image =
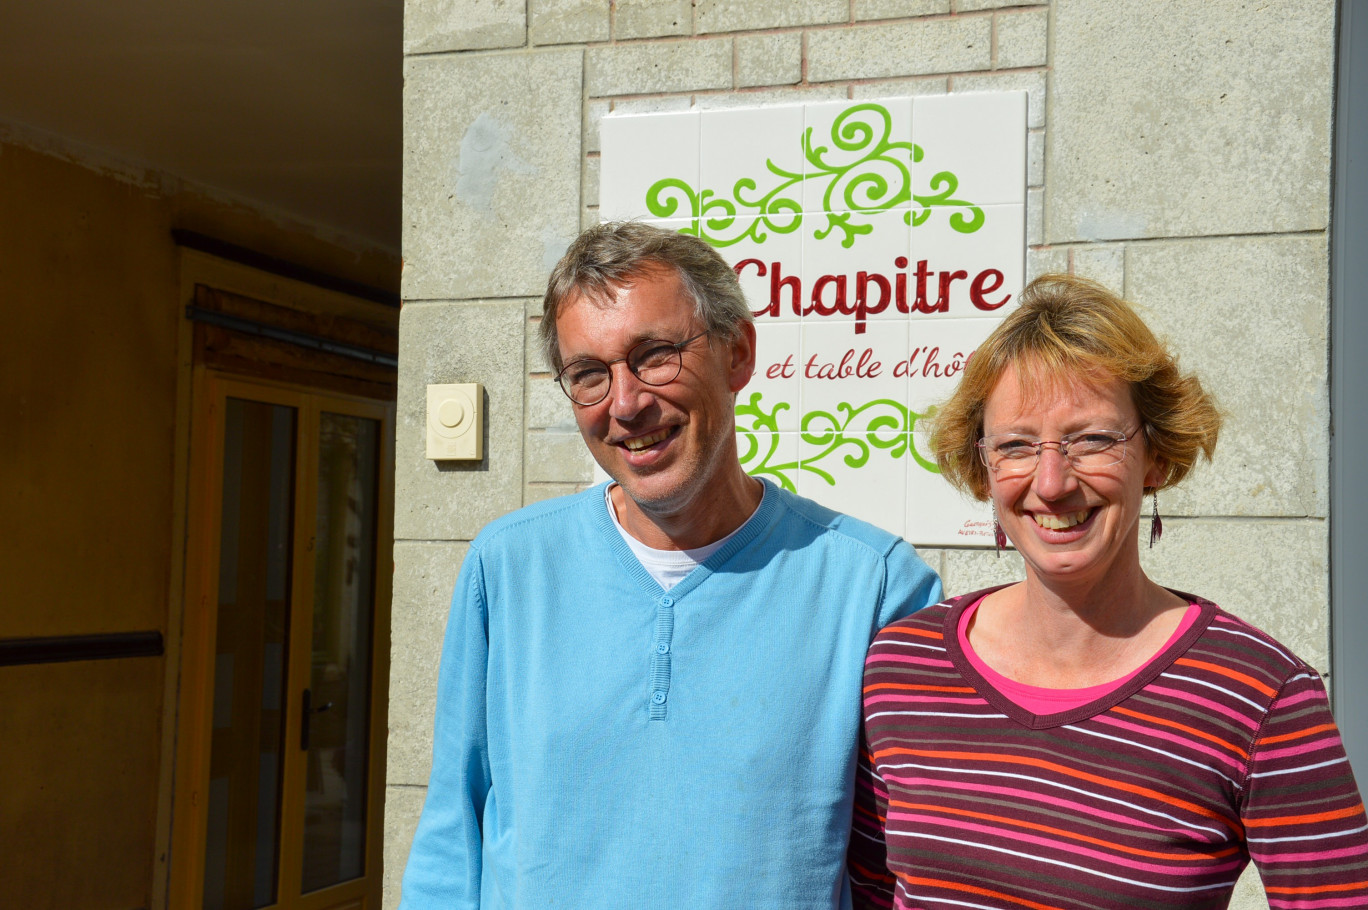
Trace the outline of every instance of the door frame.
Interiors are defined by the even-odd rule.
[[[1368,157],[1363,153],[1368,135],[1368,0],[1342,0],[1337,4],[1338,22],[1336,100],[1333,158],[1332,215],[1330,233],[1331,292],[1330,307],[1330,490],[1329,494],[1330,682],[1333,709],[1352,766],[1362,775],[1368,770],[1368,700],[1363,693],[1368,681],[1368,668],[1357,658],[1368,638],[1368,567],[1362,558],[1363,539],[1368,527],[1363,507],[1368,503],[1368,481],[1360,466],[1368,431],[1363,421],[1368,412],[1362,391],[1368,381],[1368,367],[1358,354],[1368,335],[1368,265],[1361,254],[1368,231]]]
[[[195,352],[195,323],[183,316],[178,325],[175,393],[174,458],[171,466],[172,506],[171,568],[165,589],[168,606],[165,653],[154,870],[150,907],[156,910],[198,909],[203,895],[194,893],[188,905],[179,897],[185,872],[178,866],[187,851],[181,844],[186,831],[178,823],[178,787],[184,777],[178,774],[182,762],[178,749],[185,740],[178,726],[187,715],[182,709],[182,694],[193,679],[183,679],[183,669],[195,666],[183,653],[184,626],[193,610],[187,597],[190,541],[191,453],[193,433],[198,431],[196,408],[198,361]],[[271,271],[193,247],[177,244],[178,307],[194,305],[199,285],[306,312],[390,325],[397,331],[398,309],[315,283],[302,276]],[[388,664],[389,624],[377,621],[377,633],[385,636],[376,658]],[[378,567],[392,575],[392,552],[386,552]],[[382,591],[384,607],[388,616],[390,590]],[[384,514],[387,529],[392,529],[392,507]],[[383,443],[393,446],[392,433]],[[384,761],[383,750],[376,759]]]
[[[192,395],[194,420],[189,448],[183,615],[180,642],[175,759],[171,825],[173,849],[169,858],[169,906],[188,910],[202,906],[213,704],[224,431],[223,403],[232,396],[298,408],[296,466],[316,461],[317,414],[322,409],[381,421],[376,561],[372,647],[365,877],[304,895],[290,905],[280,903],[298,894],[302,871],[304,763],[287,763],[294,772],[282,783],[280,863],[276,906],[315,910],[342,906],[378,910],[382,885],[383,821],[393,535],[394,403],[226,373],[198,366],[193,369]],[[286,684],[286,742],[299,727],[303,690],[309,686],[311,640],[308,634],[290,634]],[[313,572],[293,571],[291,631],[303,625],[297,607],[312,604]],[[308,481],[317,475],[297,469],[294,476],[295,514],[313,516],[317,492]],[[295,521],[292,536],[292,566],[311,564],[312,520]],[[326,409],[311,406],[326,401]]]

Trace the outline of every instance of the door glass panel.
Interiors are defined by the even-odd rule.
[[[303,892],[308,892],[364,875],[370,694],[372,622],[374,606],[380,422],[323,411],[320,417],[318,495],[314,551],[315,577],[307,768],[305,835],[303,859]]]
[[[276,901],[285,713],[285,668],[291,592],[291,549],[295,455],[295,408],[231,398],[226,400],[213,719],[203,906],[208,910],[249,910]]]

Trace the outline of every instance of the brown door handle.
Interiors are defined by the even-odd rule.
[[[300,750],[307,751],[310,747],[310,735],[311,719],[314,714],[319,714],[330,710],[335,704],[331,701],[327,702],[316,708],[312,707],[312,694],[311,689],[306,688],[303,693],[300,744]]]

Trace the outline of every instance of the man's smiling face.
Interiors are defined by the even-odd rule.
[[[621,362],[610,365],[611,385],[607,397],[596,405],[573,405],[579,430],[600,467],[622,486],[631,507],[661,517],[686,515],[709,506],[708,491],[721,473],[738,469],[734,428],[734,395],[747,383],[754,365],[753,331],[743,331],[735,342],[706,335],[681,348],[681,371],[675,380],[661,387],[644,384]],[[704,331],[691,300],[673,269],[653,268],[638,274],[628,283],[612,286],[604,300],[575,295],[561,308],[556,322],[562,364],[590,357],[606,363],[624,358],[640,342],[653,339],[676,344]]]

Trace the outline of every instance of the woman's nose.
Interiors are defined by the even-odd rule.
[[[1045,499],[1057,499],[1071,491],[1076,484],[1076,479],[1071,465],[1057,443],[1053,442],[1045,442],[1040,446],[1034,481],[1036,493]]]

